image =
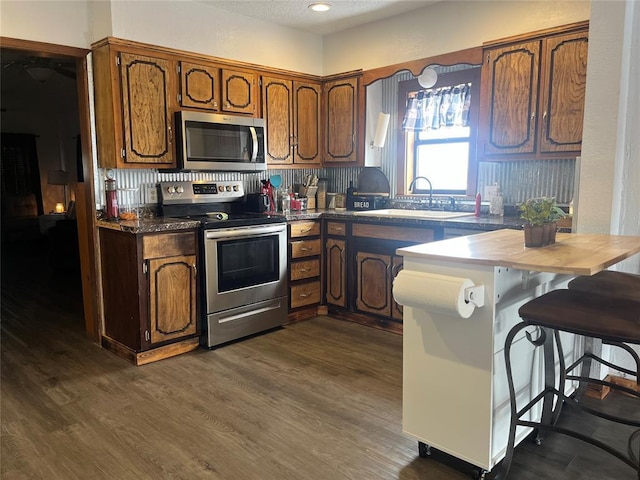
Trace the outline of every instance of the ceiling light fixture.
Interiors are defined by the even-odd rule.
[[[35,80],[44,83],[51,79],[56,73],[53,69],[46,67],[35,66],[31,66],[26,69],[28,74]]]
[[[331,5],[327,3],[314,3],[307,6],[312,10],[318,12],[323,12],[328,11],[331,7]]]
[[[438,75],[435,69],[431,67],[426,67],[417,79],[421,87],[426,88],[430,88],[434,86],[437,82]]]

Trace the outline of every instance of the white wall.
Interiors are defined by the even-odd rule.
[[[1,0],[0,5],[0,34],[6,37],[43,42],[88,49],[91,42],[90,27],[90,14],[89,1],[55,1]]]
[[[378,67],[432,56],[478,46],[484,42],[536,30],[589,19],[590,13],[590,1],[555,1],[551,0],[537,1],[481,1],[462,0],[440,2],[393,18],[375,22],[325,37],[324,46],[324,75],[361,68],[366,70]]]
[[[133,40],[257,64],[312,74],[322,74],[322,40],[320,36],[282,27],[259,20],[221,10],[199,2],[183,0],[179,1],[111,1],[113,36]]]
[[[283,27],[217,9],[199,2],[182,0],[154,1],[117,0],[109,1],[61,1],[1,0],[0,5],[0,28],[2,36],[85,48],[89,48],[91,43],[110,36],[263,65],[312,74],[322,74],[322,37]]]

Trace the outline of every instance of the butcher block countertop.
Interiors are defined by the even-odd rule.
[[[460,237],[398,249],[397,253],[407,258],[447,261],[472,265],[502,266],[522,270],[581,275],[592,275],[635,254],[640,253],[640,237],[599,234],[558,233],[556,243],[538,248],[525,248],[523,231],[501,229],[475,235]]]

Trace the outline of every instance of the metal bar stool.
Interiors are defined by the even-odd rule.
[[[640,344],[640,302],[630,299],[574,290],[553,290],[520,306],[519,314],[523,321],[515,325],[508,333],[504,349],[511,410],[511,421],[506,454],[503,463],[492,477],[496,479],[506,478],[512,462],[515,445],[516,428],[520,426],[531,427],[539,431],[555,431],[578,439],[600,448],[621,460],[635,470],[640,480],[640,452],[633,452],[633,444],[640,435],[640,418],[632,419],[613,416],[582,405],[577,398],[565,396],[565,386],[567,379],[603,384],[628,393],[640,399],[640,394],[634,390],[602,380],[582,375],[575,375],[570,373],[589,358],[594,358],[613,368],[623,371],[635,376],[638,383],[640,375],[640,358],[626,345],[622,348],[631,354],[636,364],[636,372],[625,369],[595,357],[583,356],[566,368],[559,332],[566,332],[597,339],[616,346],[626,343]],[[545,388],[526,405],[518,410],[511,361],[511,347],[514,339],[519,332],[528,327],[538,327],[539,335],[535,340],[529,332],[525,332],[527,338],[535,347],[544,346]],[[623,453],[600,441],[576,431],[557,426],[557,421],[564,404],[605,419],[638,428],[629,436],[627,453]],[[542,414],[539,422],[522,419],[526,414],[542,401]],[[559,363],[559,375],[556,379],[555,354]]]
[[[591,293],[626,298],[640,302],[640,275],[616,271],[604,270],[592,276],[579,276],[570,281],[568,285],[568,289]],[[582,365],[582,375],[587,376],[591,369],[591,358],[610,367],[615,368],[610,364],[593,353],[594,347],[594,341],[591,339],[585,343],[585,356],[587,357]],[[637,354],[632,348],[625,344],[619,342],[615,343],[607,342],[603,341],[602,343],[614,345],[627,351],[634,359],[637,365],[640,361]],[[586,388],[586,383],[581,383],[577,395],[581,396],[584,392]],[[615,367],[620,371],[633,375],[634,373],[626,369]]]

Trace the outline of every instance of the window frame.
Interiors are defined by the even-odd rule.
[[[440,88],[444,86],[451,86],[471,82],[471,100],[468,120],[470,128],[469,147],[469,158],[468,163],[466,196],[474,197],[477,192],[478,164],[477,144],[479,124],[480,88],[480,66],[470,66],[470,68],[452,72],[440,74],[437,82],[432,88]],[[415,133],[410,131],[406,132],[400,128],[397,133],[397,156],[399,160],[397,164],[397,191],[404,195],[412,195],[408,188],[414,176]],[[398,124],[401,125],[406,111],[408,95],[425,89],[418,84],[417,78],[398,83]],[[430,192],[426,190],[418,190],[414,195],[423,195]],[[444,190],[436,193],[447,194]]]

